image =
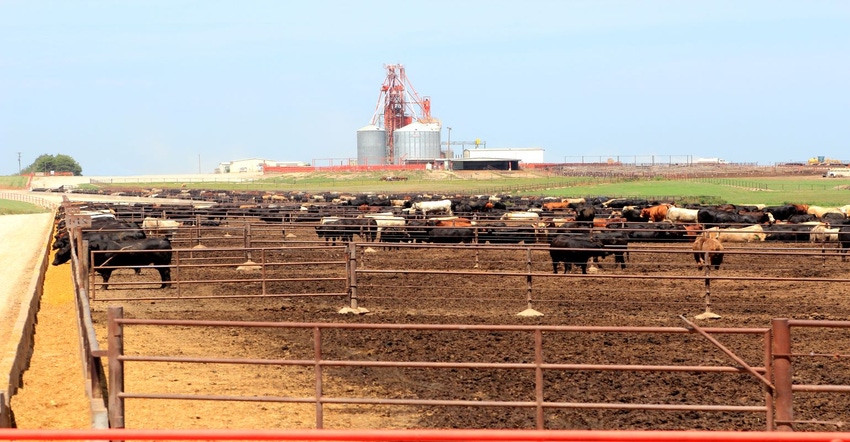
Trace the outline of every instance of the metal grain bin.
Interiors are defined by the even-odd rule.
[[[413,160],[429,160],[441,158],[441,147],[440,143],[441,127],[439,123],[423,123],[415,122],[394,131],[394,164],[401,164],[406,161]]]
[[[381,165],[386,164],[387,157],[386,136],[386,131],[374,125],[367,125],[357,131],[357,164],[361,166],[376,165]]]

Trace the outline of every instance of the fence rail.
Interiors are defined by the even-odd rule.
[[[43,198],[33,196],[28,194],[18,193],[4,192],[0,192],[0,199],[10,200],[15,201],[23,202],[39,206],[48,209],[52,210],[57,208],[58,204],[55,203]]]
[[[547,429],[544,409],[606,409],[764,413],[768,432],[773,426],[773,403],[771,394],[765,394],[762,405],[716,404],[629,403],[615,402],[602,403],[555,401],[546,392],[552,385],[544,381],[544,374],[559,371],[670,372],[752,374],[754,384],[759,385],[764,377],[770,377],[770,360],[766,357],[761,366],[739,366],[740,358],[732,358],[736,365],[693,365],[591,364],[546,362],[546,342],[557,342],[562,334],[576,333],[649,334],[727,334],[750,335],[760,341],[765,355],[770,353],[770,330],[762,328],[708,328],[695,330],[692,323],[690,328],[658,327],[529,326],[493,325],[386,324],[282,323],[260,322],[129,319],[123,317],[123,307],[110,307],[108,311],[110,386],[110,420],[112,428],[124,428],[124,402],[128,399],[149,399],[310,403],[315,405],[315,427],[320,430],[324,425],[324,405],[329,404],[363,404],[404,406],[497,407],[529,408],[534,410],[536,430]],[[398,368],[415,368],[428,370],[473,369],[513,370],[530,372],[534,380],[528,392],[532,400],[485,400],[478,398],[448,399],[333,396],[327,393],[328,380],[323,378],[323,370],[331,367]],[[338,359],[327,354],[325,348],[334,347],[334,338],[330,336],[330,330],[346,330],[353,331],[380,330],[442,333],[462,331],[468,333],[514,332],[527,334],[528,347],[533,349],[533,362],[473,361],[403,361],[375,360],[375,356],[362,359]],[[225,364],[299,366],[313,369],[314,386],[306,390],[315,392],[314,396],[288,396],[284,395],[246,396],[211,394],[178,394],[162,392],[143,393],[124,390],[125,362],[137,362],[197,364]],[[127,348],[123,337],[128,326],[156,326],[297,329],[312,331],[313,358],[308,359],[268,359],[167,356],[138,354]],[[343,337],[337,337],[336,345],[346,345]],[[683,355],[690,351],[683,347]]]
[[[598,275],[564,274],[555,275],[540,270],[549,248],[539,245],[502,246],[372,243],[352,243],[346,246],[327,246],[322,243],[280,240],[279,244],[247,224],[241,228],[242,234],[233,239],[238,247],[223,248],[175,249],[178,258],[171,266],[177,276],[172,284],[185,287],[198,285],[248,281],[259,284],[260,294],[278,296],[307,296],[330,295],[346,298],[351,306],[357,308],[359,302],[370,297],[368,290],[372,288],[363,282],[367,277],[384,274],[422,276],[437,274],[451,274],[460,279],[471,277],[487,280],[499,277],[523,278],[529,283],[519,290],[528,297],[516,297],[520,302],[527,301],[529,306],[541,302],[536,281],[558,278],[576,281],[587,278],[638,279],[665,281],[677,280],[703,282],[708,295],[713,281],[790,281],[843,284],[850,282],[843,274],[817,277],[793,273],[781,276],[761,275],[724,275],[715,273],[674,275],[632,274],[622,273]],[[507,269],[471,270],[406,268],[402,266],[375,268],[369,254],[364,251],[369,247],[397,247],[404,252],[414,249],[462,252],[466,264],[478,263],[476,253],[488,251],[500,254],[510,252],[522,254],[530,258],[510,262],[515,268]],[[112,351],[98,348],[91,322],[89,300],[116,301],[131,299],[99,297],[88,284],[87,260],[78,260],[74,256],[72,264],[79,278],[77,286],[80,320],[86,326],[81,330],[86,362],[85,371],[90,383],[88,387],[94,405],[106,391],[107,382],[101,378],[103,367],[100,360]],[[811,382],[788,385],[789,380],[775,380],[777,394],[765,394],[764,405],[750,405],[708,406],[707,411],[731,410],[746,413],[764,412],[768,423],[773,409],[769,404],[776,398],[776,409],[783,408],[783,415],[777,411],[776,428],[793,429],[794,425],[827,423],[840,426],[841,422],[818,422],[814,420],[796,419],[787,407],[793,406],[791,392],[847,392],[850,388],[839,383],[819,383]],[[773,342],[763,350],[766,355],[776,354],[777,358],[747,367],[736,363],[720,367],[705,367],[694,365],[671,368],[657,364],[629,366],[625,370],[670,371],[695,371],[759,375],[771,379],[770,367],[773,363],[784,370],[782,359],[792,362],[805,357],[843,359],[841,352],[793,353]],[[277,293],[267,291],[267,283],[285,280],[272,275],[275,269],[307,265],[314,267],[331,267],[342,276],[325,278],[345,287],[328,293]],[[428,369],[459,367],[474,369],[494,368],[525,371],[567,370],[620,370],[598,364],[550,364],[536,360],[532,363],[515,364],[475,363],[468,365],[407,362],[406,366]],[[246,278],[218,279],[203,279],[182,278],[181,272],[202,268],[234,268],[253,257],[258,273]],[[765,250],[727,249],[724,253],[730,256],[739,255],[781,256],[823,260],[840,257],[839,253],[822,249],[818,246],[799,250]],[[548,408],[616,408],[631,409],[632,404],[617,404],[519,400],[490,405],[503,407],[514,406],[538,410]],[[325,404],[361,404],[384,403],[406,406],[413,403],[351,398],[319,395],[294,398],[279,398],[283,402],[312,403],[319,409]],[[380,360],[351,363],[323,357],[320,352],[318,359],[272,360],[266,364],[294,364],[317,369],[341,366],[380,367]],[[299,249],[312,250],[321,253],[328,252],[338,256],[333,259],[289,260],[285,254]],[[682,255],[694,253],[685,247],[677,250],[658,248],[629,249],[631,253]],[[299,324],[295,327],[317,331],[318,349],[325,343],[322,331],[340,326],[336,324]],[[478,400],[446,401],[422,399],[421,405],[478,406]],[[218,363],[239,364],[247,361],[239,358],[230,360],[205,358],[191,360],[185,357],[174,361],[182,363]],[[110,370],[126,361],[163,362],[154,357],[132,355],[109,364]],[[662,410],[683,410],[691,408],[661,404],[638,404],[635,409]],[[837,326],[835,322],[813,321],[789,321],[790,325],[797,327]],[[199,245],[205,238],[198,229],[187,238],[181,238],[192,246]],[[108,409],[112,412],[115,400],[134,399],[148,396],[129,392],[111,399]],[[132,299],[193,299],[182,294],[180,290],[176,291],[180,296],[146,298],[137,296]],[[690,326],[676,329],[675,333],[699,333],[697,328]],[[113,380],[108,382],[110,398],[119,383]],[[562,331],[534,328],[529,333],[556,332]],[[254,401],[248,395],[229,399]],[[720,329],[705,329],[710,333],[725,333]],[[226,264],[210,264],[222,260],[231,260]],[[172,399],[197,400],[171,395]],[[758,333],[770,334],[767,329],[757,329]],[[125,325],[139,325],[128,319]],[[220,232],[211,238],[224,238]],[[213,399],[199,395],[198,400]],[[565,328],[562,332],[578,332]],[[76,245],[79,238],[72,236]],[[618,333],[629,329],[618,328]]]
[[[81,441],[95,440],[150,441],[198,440],[253,441],[258,440],[291,441],[385,442],[427,441],[432,442],[474,441],[479,442],[583,442],[590,440],[598,442],[678,442],[682,441],[697,442],[836,442],[850,439],[850,433],[844,432],[790,433],[755,431],[751,432],[729,431],[655,431],[649,430],[631,431],[625,430],[603,431],[571,430],[513,430],[509,429],[467,430],[256,430],[249,429],[235,430],[152,430],[130,429],[92,430],[58,430],[0,429],[0,440],[58,440]]]

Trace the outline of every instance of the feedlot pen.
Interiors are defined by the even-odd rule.
[[[317,242],[312,225],[286,225],[286,241],[280,224],[233,228],[181,229],[175,237],[171,289],[158,289],[158,273],[146,268],[139,277],[129,269],[116,270],[106,291],[95,276],[89,286],[92,314],[101,348],[106,348],[107,307],[122,305],[125,319],[224,321],[219,327],[179,324],[134,325],[124,336],[124,353],[137,359],[123,361],[126,396],[125,425],[130,428],[153,427],[199,428],[215,421],[219,427],[290,428],[359,428],[742,429],[759,430],[794,424],[797,430],[835,430],[847,419],[848,399],[825,388],[794,387],[793,418],[773,410],[776,396],[756,374],[776,383],[775,355],[792,360],[795,385],[850,385],[846,329],[807,327],[793,331],[788,352],[765,343],[774,318],[844,321],[850,318],[847,294],[850,271],[835,250],[806,243],[760,243],[729,247],[721,270],[706,274],[696,269],[689,243],[631,243],[626,270],[605,259],[594,274],[553,274],[546,246],[530,244],[509,246],[358,243],[336,247]],[[316,344],[316,327],[296,324],[377,325],[330,333],[339,339]],[[540,327],[545,344],[540,353],[527,331],[501,330],[497,326]],[[448,334],[416,327],[426,325],[473,325]],[[693,318],[706,310],[706,292],[718,320],[698,321]],[[612,327],[563,333],[544,327]],[[365,308],[369,315],[338,315],[343,307]],[[543,374],[533,363],[566,364]],[[145,396],[166,393],[199,397],[156,399]],[[718,329],[715,342],[698,332],[704,328]],[[282,327],[256,327],[239,321],[278,323]],[[143,360],[149,356],[189,358],[183,361]],[[531,307],[544,316],[517,316]],[[395,367],[401,361],[415,361],[423,366]],[[642,327],[671,333],[633,333]],[[326,367],[316,362],[327,358],[337,362]],[[408,329],[381,328],[395,324],[407,325]],[[234,396],[236,401],[222,401],[218,396]],[[191,359],[218,358],[213,362]],[[749,330],[723,334],[730,329]]]

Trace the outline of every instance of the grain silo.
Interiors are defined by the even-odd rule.
[[[409,161],[428,160],[432,160],[441,158],[441,125],[438,123],[428,123],[414,122],[394,131],[394,153],[393,162],[396,164],[402,164]]]
[[[387,154],[386,131],[374,125],[371,124],[357,130],[357,163],[359,166],[382,165],[387,163]]]
[[[431,116],[431,102],[430,97],[418,95],[406,76],[404,66],[400,65],[385,65],[387,76],[380,89],[379,99],[370,125],[358,130],[358,163],[363,163],[361,158],[374,155],[377,146],[373,144],[377,138],[376,129],[384,131],[386,163],[400,164],[409,160],[432,160],[440,158],[440,121]],[[361,131],[366,133],[362,136],[367,139],[361,147]],[[403,144],[396,147],[397,139]],[[365,158],[370,164],[372,160]]]

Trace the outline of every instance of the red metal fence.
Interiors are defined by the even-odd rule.
[[[315,406],[315,428],[324,428],[324,407],[328,404],[463,407],[508,407],[533,409],[536,430],[549,428],[543,411],[547,409],[604,409],[764,413],[767,430],[773,430],[773,399],[770,390],[770,329],[710,328],[703,329],[685,320],[687,327],[625,327],[482,325],[303,323],[125,319],[121,307],[110,307],[108,313],[109,416],[111,428],[124,428],[124,401],[128,399],[152,399],[307,403]],[[725,404],[624,403],[620,402],[597,403],[556,400],[546,391],[552,384],[543,380],[550,372],[569,372],[573,371],[596,372],[718,373],[749,374],[754,386],[763,390],[763,402],[758,405],[738,405],[735,397]],[[454,369],[489,370],[507,370],[525,372],[533,381],[527,394],[533,400],[486,400],[471,397],[452,399],[376,397],[372,396],[346,397],[328,393],[324,371],[332,367],[403,368],[443,371]],[[133,361],[155,363],[272,365],[305,367],[313,370],[314,385],[303,390],[316,392],[311,396],[264,395],[178,394],[168,392],[132,392],[124,389],[125,363]],[[209,327],[299,329],[312,333],[313,357],[308,359],[278,359],[234,358],[167,355],[145,355],[125,347],[124,334],[127,327],[144,325],[167,327]],[[329,332],[342,330],[352,331],[375,330],[410,331],[413,336],[425,333],[490,333],[494,332],[519,333],[526,335],[533,362],[495,360],[476,362],[470,360],[448,361],[408,361],[376,360],[376,355],[343,358],[335,357],[322,349],[347,345],[343,333],[333,335]],[[729,356],[729,365],[632,364],[569,363],[555,356],[556,352],[546,345],[569,338],[563,335],[579,333],[644,334],[700,334]],[[714,339],[712,335],[751,335],[762,349],[763,359],[757,366],[749,364]],[[681,357],[693,350],[683,346]],[[380,382],[380,376],[371,383]],[[463,359],[471,355],[459,355]]]
[[[148,430],[122,429],[100,430],[52,430],[0,429],[0,440],[120,440],[124,441],[143,440],[173,441],[180,440],[241,440],[308,441],[392,442],[410,441],[447,442],[461,441],[562,442],[645,442],[650,441],[667,442],[841,442],[850,440],[850,433],[823,432],[815,433],[749,432],[721,431],[717,432],[699,431],[596,431],[546,430],[346,430]]]
[[[246,234],[234,239],[240,247],[175,250],[180,257],[173,266],[177,275],[194,267],[208,267],[215,262],[222,267],[233,267],[251,258],[259,259],[260,276],[247,279],[260,284],[262,296],[292,296],[296,294],[267,292],[265,288],[274,267],[285,268],[306,263],[336,268],[343,276],[329,277],[345,287],[330,294],[347,299],[352,307],[356,307],[367,286],[362,283],[365,278],[388,273],[426,276],[430,274],[453,274],[460,278],[476,277],[484,280],[498,276],[525,278],[529,283],[522,289],[529,306],[539,301],[533,280],[557,278],[582,279],[592,277],[578,274],[556,275],[529,267],[532,263],[545,264],[546,258],[537,255],[547,253],[546,249],[536,246],[495,247],[491,246],[451,246],[357,243],[346,248],[329,246],[308,248],[343,256],[332,260],[290,262],[278,258],[283,251],[296,249],[291,242],[280,247],[253,247],[255,241],[265,242],[270,240]],[[850,322],[826,321],[776,320],[773,324],[774,341],[768,341],[771,333],[769,329],[703,330],[691,323],[680,329],[662,330],[671,333],[701,334],[710,341],[710,335],[716,333],[756,334],[762,337],[765,358],[757,364],[736,359],[736,350],[723,351],[735,364],[718,367],[659,365],[655,366],[606,366],[582,364],[552,364],[539,360],[514,366],[493,362],[478,366],[471,362],[469,368],[493,368],[541,373],[551,370],[642,370],[668,372],[680,370],[694,372],[705,370],[734,374],[745,373],[765,389],[763,405],[708,405],[718,410],[733,410],[750,413],[765,413],[766,429],[790,429],[803,424],[842,426],[843,422],[819,420],[809,412],[794,414],[794,393],[850,393],[850,379],[841,378],[832,382],[800,381],[794,374],[794,364],[805,364],[799,372],[808,374],[830,369],[830,364],[843,363],[848,356],[841,348],[835,349],[791,352],[791,327],[808,328],[850,328]],[[465,254],[465,270],[438,268],[427,270],[406,269],[401,267],[381,269],[363,265],[359,260],[368,255],[355,250],[378,246],[428,249],[441,248]],[[99,358],[107,356],[107,351],[98,349],[88,310],[88,290],[79,284],[81,322],[89,326],[83,332],[90,385],[89,390],[95,404],[104,385],[97,379],[102,366]],[[322,368],[337,365],[378,366],[380,361],[342,361],[323,357],[322,329],[345,327],[338,324],[295,324],[275,323],[272,327],[306,328],[316,333],[316,355],[312,359],[278,360],[262,363],[305,366],[321,372]],[[672,280],[704,282],[708,294],[712,280],[752,280],[775,281],[780,278],[790,281],[844,284],[850,280],[841,276],[814,278],[807,276],[729,276],[707,275],[684,275],[666,278]],[[523,251],[529,259],[514,262],[519,268],[507,272],[503,269],[486,271],[468,270],[472,262],[478,263],[477,253],[487,250],[502,254],[508,250]],[[511,402],[498,406],[514,406],[540,410],[548,408],[601,408],[618,407],[639,409],[672,410],[678,409],[664,404],[586,404],[536,400]],[[287,398],[283,401],[316,404],[318,429],[322,427],[322,405],[332,403],[368,403],[372,400],[330,397],[321,393],[322,382],[317,375],[316,395],[311,397]],[[726,250],[729,255],[740,254],[799,256],[819,256],[818,260],[837,259],[836,252],[824,253],[820,248],[799,251],[778,251]],[[143,397],[122,391],[119,381],[111,380],[109,384],[110,413],[117,409],[116,402]],[[110,346],[111,368],[118,368],[127,360],[142,361],[145,356],[131,356],[126,360],[116,344]],[[664,280],[658,275],[608,274],[591,276],[595,278],[627,278]],[[543,332],[606,332],[602,330],[532,328],[525,330],[536,336]],[[420,403],[450,406],[474,406],[481,401],[458,400],[443,404],[423,398]],[[185,286],[228,281],[182,279],[178,276],[173,284]],[[418,363],[406,362],[411,368],[444,369],[439,362]],[[74,259],[73,264],[82,276],[88,273],[84,263]],[[616,328],[617,332],[656,333],[648,329],[634,330]],[[115,320],[114,324],[140,325],[130,320]],[[207,323],[180,322],[187,326],[211,326]],[[190,364],[211,362],[198,360],[181,360],[175,361]],[[662,251],[669,254],[689,253],[684,249]],[[227,364],[254,363],[246,360],[227,360]],[[197,398],[180,397],[189,400],[220,400],[201,396]],[[535,354],[541,349],[535,336]],[[545,422],[537,420],[538,429],[545,427]],[[813,366],[806,361],[812,359],[819,361]],[[644,253],[663,252],[649,248]],[[246,325],[242,322],[238,326],[258,327],[263,325]],[[230,264],[224,264],[222,258],[233,260]],[[200,234],[190,241],[202,241]],[[536,399],[542,393],[534,388]],[[694,404],[688,407],[702,407],[706,405]],[[279,255],[274,259],[266,259],[273,254]],[[771,418],[775,407],[776,419]],[[154,325],[168,325],[153,321]]]
[[[794,392],[848,393],[849,385],[801,384],[798,375],[796,382],[792,362],[810,358],[847,359],[847,354],[791,353],[791,327],[850,328],[850,321],[818,321],[775,319],[772,328],[702,328],[682,317],[686,327],[617,327],[400,324],[352,324],[125,319],[121,307],[111,307],[108,316],[109,413],[111,428],[124,428],[124,401],[128,399],[151,399],[273,402],[313,404],[315,411],[315,428],[322,429],[324,424],[324,406],[328,404],[463,407],[503,407],[526,408],[534,410],[536,430],[548,429],[545,409],[606,409],[764,413],[765,430],[792,430],[795,424],[831,424],[841,426],[841,422],[827,422],[794,419]],[[682,403],[624,403],[620,401],[600,403],[553,400],[546,390],[552,386],[543,379],[550,372],[627,372],[748,374],[752,383],[763,391],[763,402],[758,405],[740,405],[737,398],[729,398],[726,404]],[[534,380],[528,393],[533,400],[485,400],[470,397],[451,399],[338,396],[327,392],[329,382],[322,373],[332,367],[403,368],[443,371],[451,369],[506,370],[530,373]],[[316,392],[310,396],[234,396],[211,394],[177,394],[165,392],[140,393],[124,390],[125,362],[140,362],[194,364],[228,364],[298,366],[313,369],[314,385],[303,390]],[[313,354],[311,358],[276,359],[234,358],[163,355],[145,355],[126,348],[123,338],[125,327],[152,326],[264,328],[275,329],[300,329],[312,335]],[[497,359],[486,361],[408,361],[380,360],[374,356],[341,359],[324,349],[347,345],[342,334],[330,334],[342,330],[390,330],[414,333],[515,333],[526,334],[533,362],[507,361]],[[700,335],[727,356],[727,365],[639,364],[603,364],[560,361],[546,345],[564,339],[563,335],[582,333]],[[716,337],[725,335],[750,335],[762,350],[763,360],[756,364],[749,363],[734,350],[722,345]],[[692,352],[692,348],[682,347],[682,355]],[[728,382],[744,382],[730,378]]]

